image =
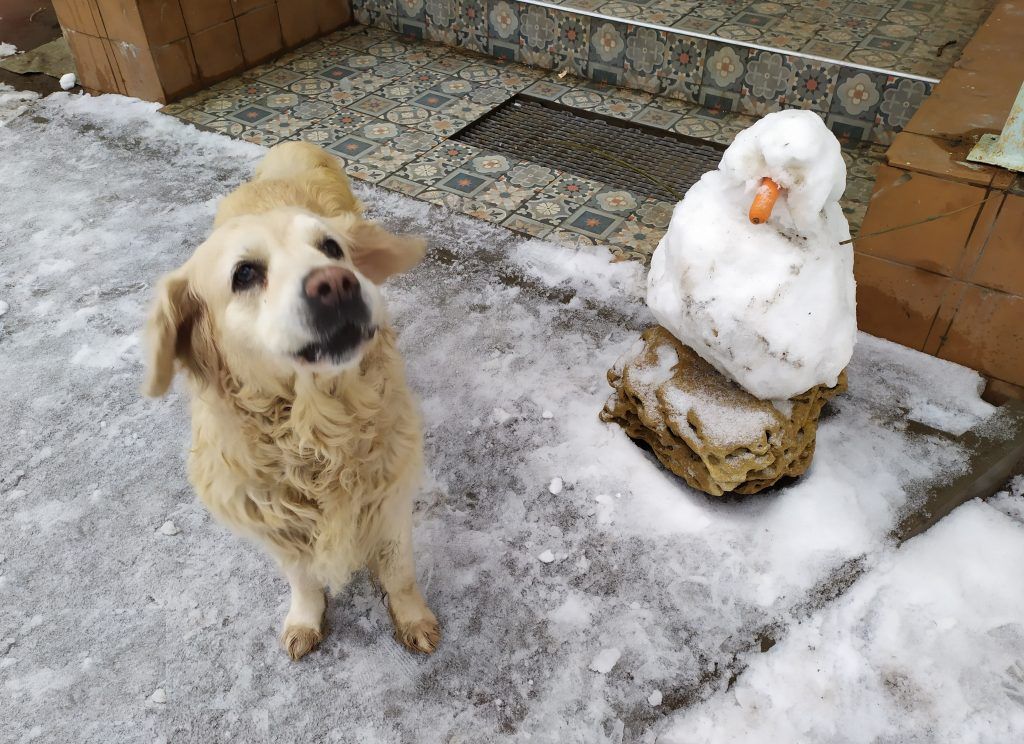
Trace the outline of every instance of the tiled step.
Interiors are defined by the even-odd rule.
[[[513,104],[517,95],[548,101],[588,115],[600,115],[653,129],[725,145],[754,119],[741,114],[711,111],[695,104],[534,68],[438,44],[419,41],[377,28],[357,26],[340,31],[162,109],[167,113],[207,129],[268,146],[290,138],[313,142],[342,159],[350,176],[534,236],[574,245],[604,243],[619,257],[647,261],[666,228],[674,203],[637,187],[633,172],[622,175],[610,167],[596,175],[575,171],[572,161],[540,163],[521,149],[495,144],[481,148],[452,139],[497,108]],[[855,230],[866,207],[882,148],[862,145],[844,148],[849,180],[842,205]],[[629,159],[628,136],[614,156]]]
[[[991,0],[808,0],[792,3],[704,0],[568,0],[558,3],[529,0],[354,0],[355,18],[363,23],[505,59],[698,104],[712,110],[761,115],[786,107],[816,110],[842,140],[886,144],[908,121],[986,13]]]

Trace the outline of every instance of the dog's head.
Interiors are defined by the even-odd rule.
[[[284,381],[300,371],[335,373],[357,364],[384,319],[378,285],[391,275],[412,268],[424,255],[424,242],[411,236],[396,236],[352,213],[326,219],[298,209],[287,208],[236,218],[219,227],[183,266],[161,279],[146,331],[149,357],[145,392],[156,397],[167,391],[179,361],[200,384],[209,382],[225,368],[241,382]]]

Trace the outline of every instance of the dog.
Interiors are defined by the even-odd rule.
[[[153,397],[165,395],[177,370],[186,374],[191,392],[192,441],[188,476],[202,502],[222,523],[258,541],[276,559],[290,585],[291,599],[280,639],[292,659],[299,659],[321,643],[326,605],[325,586],[337,592],[355,571],[367,566],[386,596],[396,639],[412,651],[431,654],[440,642],[439,625],[417,586],[412,549],[412,498],[419,484],[422,466],[422,428],[378,287],[389,276],[411,269],[425,256],[423,239],[396,235],[365,219],[339,161],[310,143],[286,142],[273,147],[257,167],[255,176],[220,201],[211,235],[182,266],[160,280],[145,331],[148,359],[144,393]]]

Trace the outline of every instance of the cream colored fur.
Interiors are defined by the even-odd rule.
[[[431,653],[440,639],[436,619],[425,603],[416,582],[411,543],[411,498],[419,483],[422,465],[420,421],[404,376],[404,365],[373,285],[417,263],[424,253],[421,240],[393,235],[361,218],[361,208],[336,160],[312,145],[287,142],[272,149],[257,169],[255,178],[221,200],[212,235],[183,266],[162,280],[147,329],[149,353],[147,394],[163,395],[178,367],[187,373],[192,394],[192,447],[189,460],[189,477],[201,500],[219,520],[262,543],[280,564],[292,587],[292,600],[282,639],[292,658],[299,658],[320,642],[324,604],[323,586],[340,589],[355,571],[368,565],[386,593],[397,639],[413,650]],[[311,368],[279,352],[294,336],[291,293],[299,294],[298,276],[332,262],[308,242],[321,233],[334,237],[346,249],[341,264],[355,271],[374,298],[378,331],[355,363],[345,368]],[[244,250],[263,257],[270,269],[262,296],[231,294],[231,270]]]

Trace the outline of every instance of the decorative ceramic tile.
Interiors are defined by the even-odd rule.
[[[451,115],[446,111],[432,114],[425,120],[415,124],[415,127],[421,131],[444,138],[450,137],[468,125],[468,122]]]
[[[557,100],[563,95],[571,91],[569,86],[558,84],[546,80],[542,80],[534,83],[525,89],[523,93],[531,97],[551,101]]]
[[[579,205],[560,196],[541,194],[525,203],[517,212],[536,222],[553,226],[559,226],[579,209]]]
[[[878,118],[877,123],[882,124],[889,131],[900,131],[907,124],[922,102],[931,92],[931,84],[920,81],[903,78],[895,78],[890,76],[882,92],[882,98],[878,108]]]
[[[663,31],[645,27],[628,26],[626,31],[622,83],[628,87],[655,93],[660,91],[669,47],[668,35]]]
[[[404,151],[416,153],[427,152],[437,146],[440,142],[440,138],[435,135],[417,130],[408,130],[394,138],[391,144],[397,149]]]
[[[552,226],[532,220],[527,217],[517,213],[512,215],[505,220],[501,224],[507,228],[533,237],[542,238],[552,231]]]
[[[637,221],[642,225],[664,231],[668,226],[676,204],[653,198],[648,198],[639,205],[634,214]]]
[[[702,77],[702,86],[722,91],[739,92],[743,85],[748,53],[747,48],[732,46],[715,41],[708,41],[706,50],[707,54]]]
[[[830,107],[830,111],[847,118],[857,119],[871,122],[875,120],[887,80],[887,75],[876,73],[871,73],[850,68],[840,68],[835,92]]]
[[[535,197],[537,192],[536,188],[521,187],[512,183],[505,175],[496,179],[486,188],[476,195],[476,199],[485,204],[510,212],[516,210],[529,200]]]
[[[561,229],[580,233],[592,239],[604,239],[623,223],[623,217],[600,210],[602,209],[586,205],[577,210],[560,225]]]
[[[791,56],[788,61],[792,72],[790,90],[785,94],[786,107],[809,109],[819,111],[828,111],[832,101],[839,71],[839,66],[810,60],[805,60]]]
[[[633,192],[624,189],[612,187],[606,187],[589,199],[586,204],[609,213],[624,215],[631,213],[638,208],[640,200]]]
[[[635,216],[631,215],[607,239],[608,244],[612,247],[615,254],[632,260],[637,260],[645,264],[649,263],[650,257],[664,233],[664,229],[656,228],[640,223]]]
[[[551,182],[558,175],[555,170],[538,164],[520,164],[512,167],[507,174],[508,180],[514,185],[526,188],[542,188]]]
[[[778,53],[758,50],[751,50],[746,66],[743,89],[740,101],[740,111],[749,115],[761,115],[779,110],[794,87],[793,71],[786,56]]]
[[[394,175],[390,175],[378,184],[383,187],[412,197],[416,196],[427,188],[426,186]]]
[[[660,77],[660,94],[670,97],[690,101],[697,101],[699,97],[699,89],[703,76],[708,41],[699,38],[676,35],[669,39],[665,62]]]
[[[541,195],[564,199],[567,203],[581,205],[585,203],[603,189],[605,185],[599,181],[568,174],[564,174],[557,177],[542,190]]]
[[[653,106],[648,106],[641,109],[632,119],[634,123],[659,129],[671,129],[675,123],[682,119],[682,114],[672,112]]]
[[[474,196],[494,182],[492,178],[467,171],[466,169],[460,168],[435,182],[435,188],[465,196]]]
[[[621,83],[624,70],[627,25],[592,17],[589,36],[590,48],[588,64],[591,79],[613,84]]]
[[[396,108],[397,104],[379,95],[372,94],[359,99],[347,107],[352,110],[374,116],[380,116],[384,115],[392,109]]]

